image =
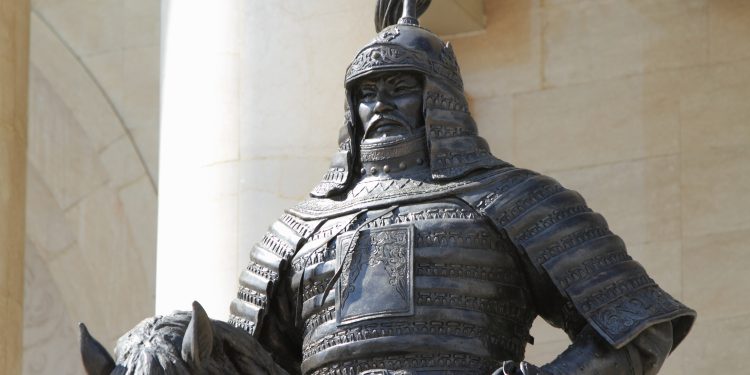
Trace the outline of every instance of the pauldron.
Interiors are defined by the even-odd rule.
[[[527,260],[537,277],[548,278],[554,288],[537,288],[537,295],[549,294],[570,302],[578,313],[604,338],[616,348],[623,347],[645,329],[661,322],[672,321],[674,332],[674,348],[685,337],[695,317],[695,313],[658,287],[641,265],[627,254],[624,242],[610,231],[604,218],[590,209],[578,193],[564,188],[554,179],[523,169],[507,168],[493,182],[472,192],[460,194],[461,198],[488,217],[498,230],[510,240]]]

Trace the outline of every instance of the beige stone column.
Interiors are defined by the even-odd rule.
[[[29,7],[28,0],[0,0],[0,333],[0,374],[21,374],[23,311],[23,271],[25,227],[26,143],[28,69]]]

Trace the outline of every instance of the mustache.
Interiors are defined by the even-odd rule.
[[[365,126],[365,134],[369,130],[385,123],[394,124],[408,128],[408,124],[406,120],[400,116],[396,116],[389,114],[379,114],[372,117]]]

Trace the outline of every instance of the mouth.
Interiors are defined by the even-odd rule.
[[[367,128],[364,138],[369,140],[383,138],[388,138],[407,135],[408,129],[404,124],[394,119],[388,118],[379,118],[371,123]]]

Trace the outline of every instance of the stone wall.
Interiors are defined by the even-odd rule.
[[[155,272],[158,121],[159,49],[159,2],[147,0],[59,1],[33,0],[31,16],[27,207],[24,325],[24,374],[80,374],[83,370],[80,364],[76,322],[82,321],[88,324],[92,333],[111,349],[119,336],[143,318],[153,314]]]

